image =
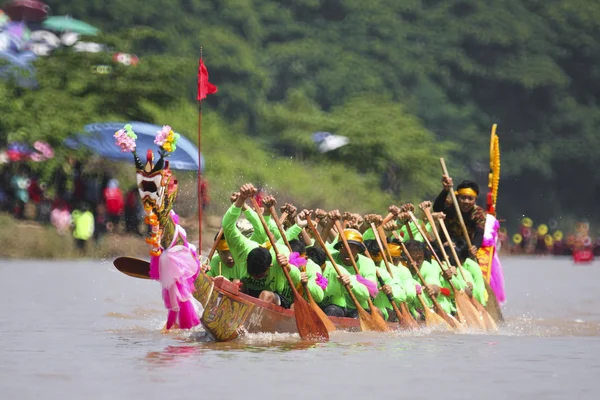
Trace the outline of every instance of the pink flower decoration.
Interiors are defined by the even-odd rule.
[[[129,136],[125,129],[121,129],[115,133],[114,136],[116,139],[116,144],[120,147],[122,152],[132,152],[135,150],[136,146],[135,138]]]
[[[292,252],[289,257],[289,263],[297,267],[298,268],[305,266],[307,264],[307,260],[303,257],[297,252]]]
[[[327,288],[328,284],[328,279],[324,277],[321,273],[317,273],[315,283],[319,286],[324,290]]]
[[[164,126],[163,126],[161,130],[157,132],[154,142],[156,145],[161,146],[165,143],[168,136],[172,129],[170,126],[166,125]]]
[[[415,284],[416,293],[419,295],[423,294],[422,293],[422,289],[421,285],[417,284]]]

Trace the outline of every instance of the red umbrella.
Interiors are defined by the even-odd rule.
[[[37,0],[14,0],[5,4],[3,8],[6,14],[14,21],[43,21],[48,15],[50,8],[49,6]]]

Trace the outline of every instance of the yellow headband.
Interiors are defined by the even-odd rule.
[[[228,243],[223,239],[222,239],[218,242],[217,249],[219,251],[228,251],[229,249]]]
[[[389,243],[388,246],[389,251],[391,256],[394,257],[400,257],[401,253],[401,246],[395,243]]]
[[[475,199],[478,195],[473,189],[469,188],[461,188],[460,190],[456,191],[456,195],[461,195],[475,197]]]

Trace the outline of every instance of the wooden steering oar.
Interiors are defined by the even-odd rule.
[[[144,279],[151,279],[149,273],[150,268],[150,264],[148,261],[136,258],[130,257],[119,257],[113,261],[113,265],[114,265],[116,269],[125,274],[132,277]]]
[[[447,279],[453,291],[457,310],[460,319],[465,321],[470,328],[485,330],[486,328],[482,318],[471,302],[469,296],[462,290],[457,289],[454,284],[452,279]],[[445,250],[434,220],[428,207],[423,207],[423,211],[433,231],[435,238],[439,245],[444,259],[448,268],[451,264]],[[439,258],[435,255],[440,265],[440,268],[444,269],[441,262],[439,262]],[[435,253],[433,247],[431,250]]]
[[[306,283],[302,283],[303,289],[307,296],[309,304],[313,310],[317,313],[327,329],[330,333],[336,330],[336,328],[328,317],[323,311],[317,304],[313,298],[308,288]],[[291,253],[292,249],[286,236],[281,221],[277,216],[277,213],[274,206],[270,207],[271,214],[275,221],[278,229],[286,245]]]
[[[401,329],[406,329],[415,330],[420,328],[408,310],[405,303],[400,303],[402,308],[398,307],[391,294],[386,294],[387,297],[397,317]],[[384,264],[391,278],[394,279],[393,273],[389,265],[385,255],[380,235],[373,222],[370,223],[371,227],[374,233],[380,251],[383,257]],[[379,273],[376,268],[377,277],[382,287],[385,285]]]
[[[119,257],[112,262],[116,269],[125,274],[132,277],[144,279],[151,279],[149,273],[150,265],[148,261],[131,257]],[[207,265],[210,261],[223,234],[222,228],[221,228],[213,245],[208,256],[207,261],[204,265]]]
[[[469,298],[477,311],[479,311],[483,319],[486,329],[490,331],[497,331],[498,329],[497,325],[494,320],[488,312],[478,300],[473,297]],[[446,226],[442,217],[438,217],[438,221],[447,241],[448,241],[451,252],[455,261],[464,280],[466,281],[464,270],[459,258],[453,245],[448,231]]]
[[[423,298],[422,295],[417,293],[417,297],[423,308],[425,323],[426,326],[431,328],[438,327],[442,329],[450,330],[460,327],[459,323],[445,312],[438,302],[435,296],[429,296],[433,303],[435,312],[433,313]],[[423,287],[425,287],[426,283],[419,270],[403,242],[401,240],[400,243],[404,253],[407,257],[410,264],[422,283]],[[393,233],[397,236],[397,233]]]
[[[386,331],[390,329],[385,324],[385,328],[380,326],[379,322],[374,320],[362,307],[356,298],[349,285],[344,285],[357,310],[359,319],[361,330],[366,331]],[[309,229],[313,232],[315,239],[319,242],[321,246],[336,272],[339,278],[342,276],[341,272],[339,268],[325,244],[321,236],[314,225],[309,214],[307,220]]]
[[[369,294],[367,300],[371,313],[372,318],[381,328],[384,332],[390,330],[386,322],[383,318],[379,313],[377,308],[373,303]],[[340,233],[340,237],[346,250],[349,254],[352,265],[357,275],[361,274],[360,273],[348,242],[344,234],[344,231],[341,226],[340,222],[336,220],[335,225]]]
[[[295,287],[289,273],[285,267],[281,267],[287,280],[289,285],[292,290],[294,299],[294,314],[299,335],[302,339],[319,340],[328,340],[329,336],[328,331],[324,323],[318,315],[298,292]],[[275,238],[268,228],[268,226],[264,218],[263,214],[254,197],[250,198],[257,213],[274,251],[277,257],[279,254]]]

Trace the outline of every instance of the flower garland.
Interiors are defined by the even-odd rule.
[[[151,226],[150,236],[145,239],[146,243],[151,246],[150,255],[158,257],[162,254],[162,248],[160,242],[162,235],[163,231],[160,227],[159,222],[157,215],[152,212],[151,206],[146,206],[145,204],[144,208],[147,215],[144,220],[147,225]]]

